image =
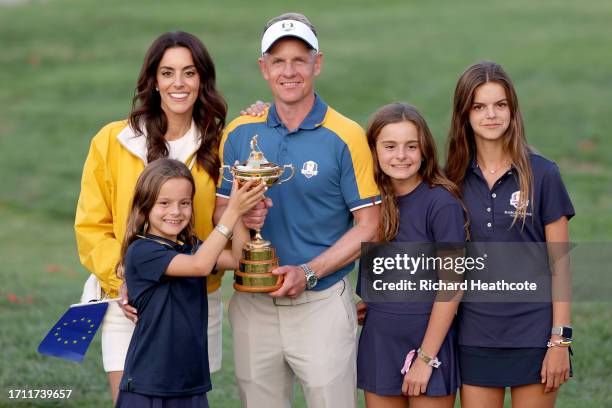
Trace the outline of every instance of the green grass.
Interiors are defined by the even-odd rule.
[[[270,99],[269,92],[256,67],[258,39],[265,20],[283,11],[296,10],[306,13],[317,26],[325,58],[323,72],[317,83],[318,92],[335,108],[364,125],[370,113],[383,104],[396,100],[408,101],[421,109],[442,149],[449,122],[450,102],[457,77],[470,64],[483,58],[498,61],[508,70],[518,91],[529,140],[536,149],[559,164],[579,216],[569,224],[574,242],[611,242],[612,203],[611,84],[612,3],[606,0],[576,1],[521,0],[499,3],[479,1],[333,1],[244,3],[235,1],[185,1],[163,4],[140,1],[31,1],[13,6],[0,5],[0,139],[0,171],[3,183],[0,193],[0,216],[5,220],[0,228],[0,356],[0,406],[10,405],[8,388],[73,388],[74,394],[66,406],[110,406],[105,377],[101,367],[99,340],[95,341],[82,366],[38,355],[35,348],[51,325],[78,296],[86,274],[78,263],[71,226],[79,185],[80,173],[90,139],[106,122],[124,117],[128,114],[135,81],[146,48],[159,33],[178,28],[200,36],[216,61],[219,86],[230,104],[230,117],[255,99]],[[576,328],[575,378],[561,390],[558,407],[599,407],[612,405],[608,384],[611,377],[612,352],[609,303],[576,302],[573,321]],[[230,332],[225,325],[224,369],[213,377],[215,388],[210,397],[212,407],[238,407],[232,371]],[[22,303],[9,302],[8,294],[15,294]],[[232,286],[225,284],[224,295],[228,300]]]

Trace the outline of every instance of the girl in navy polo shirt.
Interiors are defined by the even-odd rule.
[[[123,271],[128,288],[129,302],[139,310],[139,318],[129,346],[116,407],[208,407],[206,394],[211,388],[207,350],[207,308],[206,277],[215,268],[232,269],[237,266],[241,248],[248,238],[248,233],[238,218],[261,200],[266,186],[262,183],[248,191],[253,185],[252,180],[239,189],[234,185],[228,208],[213,231],[202,244],[193,233],[192,203],[196,187],[191,172],[182,162],[169,159],[157,159],[147,166],[138,180],[117,271]],[[231,251],[223,249],[232,235],[232,230],[236,231]]]
[[[480,62],[468,68],[459,79],[455,92],[446,166],[446,175],[461,188],[463,201],[467,207],[472,242],[568,242],[568,221],[575,213],[556,164],[531,151],[527,143],[516,93],[511,81],[500,65],[492,62]],[[570,302],[560,301],[529,303],[481,303],[463,302],[458,313],[459,351],[462,383],[461,398],[463,407],[503,407],[505,387],[511,387],[513,406],[553,407],[557,390],[570,377],[570,362],[568,346],[571,341]]]
[[[460,384],[455,347],[455,331],[453,324],[458,302],[369,302],[359,343],[357,368],[358,387],[364,390],[367,407],[418,407],[422,405],[446,407],[453,407],[456,392]],[[380,235],[382,241],[429,243],[438,242],[464,242],[466,238],[464,212],[458,197],[458,189],[442,173],[438,165],[435,142],[424,119],[414,107],[399,103],[394,103],[380,108],[372,117],[367,132],[368,141],[374,160],[375,177],[382,196],[382,211]]]

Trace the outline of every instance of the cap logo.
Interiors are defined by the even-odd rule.
[[[292,31],[295,30],[295,26],[294,26],[293,22],[288,21],[281,23],[281,29],[286,32]]]
[[[262,55],[265,54],[274,43],[281,38],[291,36],[302,40],[311,48],[318,52],[319,46],[317,38],[312,29],[307,25],[302,22],[295,20],[282,20],[271,25],[264,33],[261,40],[261,49]]]

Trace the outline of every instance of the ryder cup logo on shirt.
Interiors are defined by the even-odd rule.
[[[510,201],[510,205],[517,209],[523,208],[527,206],[528,206],[529,202],[527,199],[525,203],[521,203],[520,192],[521,191],[515,191],[511,196]]]
[[[316,162],[312,161],[308,161],[303,164],[301,171],[301,172],[306,178],[310,178],[317,175],[318,173],[318,165]]]

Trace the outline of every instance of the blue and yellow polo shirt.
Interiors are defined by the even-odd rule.
[[[356,123],[341,115],[316,96],[314,106],[299,127],[291,132],[283,125],[273,105],[264,117],[239,117],[230,123],[222,137],[220,155],[224,164],[232,164],[237,160],[241,162],[247,160],[250,152],[250,142],[253,135],[258,135],[258,147],[269,161],[279,165],[294,164],[295,176],[287,182],[274,186],[265,194],[273,200],[274,206],[270,208],[261,234],[276,248],[281,265],[297,265],[308,262],[333,245],[353,226],[352,211],[379,203],[381,199],[374,179],[372,158],[363,129]],[[319,280],[314,290],[323,290],[337,282],[354,268],[352,263]],[[223,179],[217,191],[218,196],[229,197],[232,185]],[[227,169],[224,176],[232,178]],[[281,177],[288,177],[289,169]]]

